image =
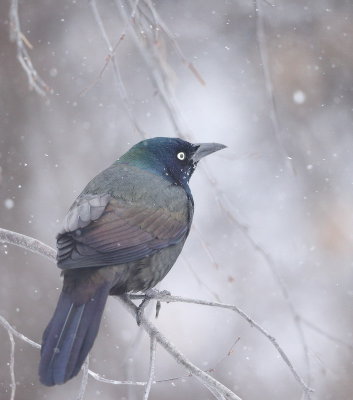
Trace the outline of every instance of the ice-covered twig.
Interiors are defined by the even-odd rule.
[[[149,395],[153,381],[154,377],[155,366],[156,350],[156,339],[154,335],[150,335],[150,363],[149,374],[146,387],[145,390],[143,400],[148,400]]]
[[[19,11],[18,0],[11,0],[9,16],[10,22],[10,40],[16,43],[17,49],[17,58],[27,76],[28,81],[30,89],[34,89],[39,95],[44,96],[51,91],[51,90],[41,77],[39,75],[33,65],[30,57],[26,48],[26,46],[32,49],[32,46],[28,40],[22,32],[19,19]]]
[[[205,372],[192,363],[181,353],[180,353],[172,343],[168,341],[166,337],[142,314],[140,317],[141,325],[150,336],[154,335],[156,340],[177,362],[185,367],[190,373],[207,387],[210,387],[228,399],[237,400],[241,399],[233,392],[221,383]],[[138,307],[130,300],[129,295],[122,295],[124,296],[117,297],[132,315],[133,315],[135,319],[138,312]]]
[[[88,355],[82,367],[82,372],[83,372],[81,381],[80,390],[78,395],[77,400],[83,400],[84,398],[85,393],[88,381],[89,369],[89,355]]]
[[[289,368],[293,375],[297,381],[302,387],[304,392],[309,396],[312,391],[300,376],[289,359],[286,353],[278,343],[274,336],[273,336],[259,324],[251,318],[251,317],[238,307],[234,305],[195,299],[176,296],[172,296],[166,295],[162,293],[157,293],[151,297],[157,300],[169,303],[172,302],[179,302],[203,305],[208,306],[222,308],[231,310],[237,313],[244,319],[253,327],[263,334],[272,344],[280,355]],[[143,295],[130,294],[130,299],[139,299],[143,298]]]
[[[37,254],[44,256],[52,260],[56,260],[56,252],[54,249],[40,241],[31,237],[15,232],[0,228],[0,243],[6,243],[15,245],[30,251]]]
[[[41,348],[40,344],[37,343],[16,330],[4,317],[0,315],[0,323],[9,333],[25,342],[29,344],[33,347],[37,349]],[[87,374],[91,376],[96,380],[103,383],[107,383],[117,385],[124,385],[145,386],[148,382],[142,382],[128,381],[130,380],[125,381],[117,380],[107,379],[103,377],[99,374],[91,370],[87,369]],[[85,378],[85,373],[86,365],[83,366],[84,372],[83,380]],[[84,385],[84,383],[81,384],[81,390]],[[88,368],[88,363],[87,366]]]
[[[10,360],[9,366],[11,379],[11,395],[10,399],[13,400],[15,399],[16,387],[15,371],[14,364],[15,344],[14,338],[12,333],[9,329],[7,332],[9,332],[8,333],[11,345]]]

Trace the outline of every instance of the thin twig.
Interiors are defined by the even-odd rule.
[[[192,228],[195,233],[196,233],[201,245],[210,261],[212,265],[215,269],[219,269],[219,265],[212,253],[208,245],[204,240],[200,231],[195,224],[194,224]]]
[[[265,29],[263,16],[260,12],[258,0],[253,0],[253,4],[255,16],[255,22],[256,36],[259,52],[261,63],[261,67],[265,84],[266,93],[270,106],[270,117],[275,137],[276,140],[285,157],[286,163],[294,173],[294,169],[291,156],[289,156],[288,152],[283,142],[278,115],[277,105],[274,93],[274,89],[271,75],[269,67],[269,61],[267,51]],[[267,2],[265,2],[273,7],[275,6]]]
[[[15,371],[14,364],[15,344],[14,338],[12,333],[9,329],[7,332],[9,332],[8,333],[11,345],[10,361],[9,365],[11,380],[11,395],[10,399],[13,400],[15,399],[16,387]]]
[[[34,89],[39,95],[44,96],[52,90],[49,87],[40,76],[37,72],[33,65],[30,57],[25,45],[30,49],[33,47],[23,33],[22,34],[19,18],[19,11],[18,0],[11,0],[9,16],[10,22],[10,40],[16,43],[17,49],[17,58],[27,76],[28,81],[30,89]]]
[[[249,323],[251,327],[253,327],[263,334],[272,344],[280,355],[289,368],[293,375],[297,381],[302,387],[304,392],[309,394],[313,390],[307,386],[307,385],[300,376],[289,359],[287,355],[274,337],[242,310],[238,307],[234,305],[195,299],[176,296],[170,296],[162,294],[156,294],[151,297],[157,300],[169,303],[170,302],[181,302],[185,303],[196,304],[220,308],[229,309],[237,313]],[[143,298],[143,295],[130,294],[129,297],[132,299],[139,299]]]
[[[146,137],[145,133],[140,127],[133,113],[132,109],[125,85],[122,79],[119,66],[116,60],[116,50],[123,37],[125,37],[125,33],[122,34],[117,44],[113,47],[106,30],[102,19],[97,6],[96,0],[90,0],[91,9],[96,23],[101,33],[103,39],[106,44],[109,54],[107,59],[110,60],[106,64],[110,61],[112,65],[117,88],[121,99],[130,121],[134,128],[144,137]],[[134,15],[139,0],[135,0],[135,4],[132,11],[131,15]],[[100,73],[103,74],[106,68],[105,65]]]
[[[146,382],[125,380],[125,381],[120,380],[116,380],[105,378],[99,374],[91,370],[88,371],[88,372],[90,376],[91,376],[96,380],[100,382],[105,383],[116,385],[127,385],[140,386],[144,386],[148,383]]]
[[[234,352],[234,349],[236,345],[240,340],[240,337],[237,337],[232,345],[226,354],[211,368],[206,371],[209,372],[214,372],[221,363]]]
[[[143,2],[147,5],[153,17],[155,26],[154,30],[158,32],[160,28],[163,31],[167,38],[174,48],[179,56],[183,64],[189,69],[199,82],[199,83],[204,86],[207,84],[203,78],[192,62],[185,56],[179,44],[171,32],[166,24],[157,11],[153,4],[152,0],[144,0]]]
[[[300,317],[301,322],[311,329],[320,334],[326,338],[338,344],[347,348],[352,351],[353,351],[353,345],[348,343],[337,337],[327,332],[310,321],[302,317]]]
[[[151,80],[159,97],[169,116],[177,135],[185,137],[186,135],[186,127],[183,119],[181,116],[174,93],[170,84],[169,75],[170,66],[166,63],[164,56],[159,51],[153,38],[149,37],[148,33],[149,27],[149,23],[145,21],[146,29],[144,25],[143,16],[137,6],[136,15],[140,15],[141,18],[130,18],[129,14],[125,12],[125,7],[116,0],[115,0],[117,7],[125,22],[129,26],[131,35],[136,45],[148,68]],[[133,3],[129,0],[131,8]]]
[[[145,390],[143,400],[148,400],[149,395],[154,378],[155,365],[156,351],[156,340],[155,335],[151,335],[150,338],[150,363],[149,374],[146,387]]]
[[[189,261],[185,256],[181,255],[181,258],[187,266],[193,275],[195,279],[201,287],[205,288],[210,294],[213,297],[218,301],[221,302],[221,300],[220,296],[209,287],[199,276],[193,268],[193,267]]]
[[[89,353],[82,367],[82,371],[83,371],[81,382],[80,389],[77,399],[78,400],[83,400],[84,398],[85,392],[87,387],[89,371]]]
[[[30,251],[37,254],[44,256],[52,260],[52,261],[56,259],[56,251],[42,242],[38,240],[28,236],[15,232],[0,228],[0,243],[6,243],[15,245]]]
[[[39,349],[40,349],[41,346],[37,343],[27,337],[21,333],[19,332],[13,327],[11,325],[4,317],[0,315],[0,323],[7,331],[12,333],[12,334],[20,339],[25,342],[29,344],[33,347]]]
[[[253,237],[248,226],[237,219],[231,210],[231,203],[228,197],[223,190],[219,188],[217,181],[207,167],[207,160],[205,160],[201,168],[208,180],[212,185],[217,194],[216,199],[219,207],[227,218],[243,235],[255,252],[259,254],[268,266],[275,281],[281,291],[282,295],[286,302],[289,310],[292,316],[293,322],[297,330],[299,339],[301,343],[303,350],[306,365],[308,373],[308,384],[310,387],[311,375],[311,369],[308,346],[306,340],[301,324],[301,318],[292,301],[286,285],[282,278],[278,272],[278,269],[274,261],[270,255]]]
[[[142,314],[140,317],[141,325],[150,336],[154,335],[156,340],[178,363],[182,365],[195,377],[207,387],[210,386],[214,389],[229,399],[240,400],[240,398],[228,388],[192,363],[181,353],[180,353],[172,343],[168,341],[164,335]],[[118,298],[131,314],[136,318],[138,310],[138,308],[130,299],[128,295],[123,295]]]
[[[97,78],[87,87],[82,90],[79,94],[81,96],[85,96],[91,89],[95,87],[102,78],[108,66],[112,59],[112,55],[113,54],[115,54],[120,44],[125,38],[125,33],[122,33],[118,41],[114,46],[112,50],[112,53],[107,55],[104,63],[101,69]]]

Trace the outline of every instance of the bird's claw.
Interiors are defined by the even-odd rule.
[[[160,291],[156,289],[149,289],[145,292],[144,296],[145,296],[140,305],[138,306],[136,314],[136,321],[138,326],[142,325],[141,324],[142,318],[144,311],[151,299],[152,299],[165,296],[171,296],[171,294],[169,291],[165,290]],[[161,308],[161,301],[157,300],[155,317],[158,318],[159,313]]]
[[[151,299],[152,299],[165,296],[170,296],[171,294],[169,291],[165,290],[160,291],[156,289],[148,289],[145,293],[145,297]]]

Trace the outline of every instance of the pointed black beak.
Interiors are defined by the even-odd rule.
[[[193,162],[196,163],[202,158],[217,151],[221,150],[227,147],[225,145],[217,143],[200,143],[194,145],[196,149],[196,150],[192,157]]]

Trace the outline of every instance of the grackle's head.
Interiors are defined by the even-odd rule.
[[[144,140],[133,146],[130,150],[120,157],[120,162],[131,164],[150,171],[156,174],[163,175],[169,180],[175,184],[183,186],[187,185],[190,178],[200,159],[214,152],[224,148],[227,146],[216,143],[203,143],[193,144],[178,138],[157,137],[150,139]]]

